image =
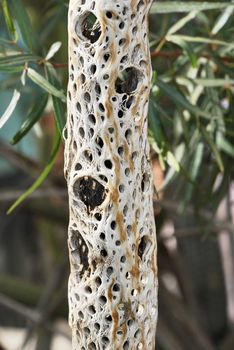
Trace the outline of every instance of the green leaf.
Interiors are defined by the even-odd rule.
[[[193,79],[193,82],[199,85],[201,85],[205,87],[219,87],[231,85],[234,85],[234,80],[232,79],[206,79],[201,78],[197,79]]]
[[[194,114],[200,116],[210,119],[210,114],[204,111],[199,109],[198,107],[191,104],[178,90],[166,83],[161,80],[157,79],[156,82],[156,84],[160,89],[162,91],[167,95],[177,104],[181,105],[181,106],[189,111]]]
[[[6,213],[9,214],[18,206],[31,194],[40,186],[47,177],[49,174],[56,160],[56,159],[60,144],[61,136],[58,130],[56,128],[56,133],[52,153],[50,159],[48,163],[40,175],[28,190],[21,195],[11,206]]]
[[[2,4],[5,20],[10,34],[14,41],[17,41],[18,37],[18,35],[15,29],[14,24],[10,15],[7,3],[7,0],[2,0]]]
[[[161,186],[158,190],[159,191],[161,191],[165,189],[175,176],[177,174],[176,167],[170,167],[167,173]],[[181,162],[183,158],[186,151],[184,142],[178,145],[174,151],[174,157],[179,165],[180,166],[180,170],[182,171]]]
[[[65,104],[66,102],[66,97],[63,92],[64,91],[59,90],[55,87],[47,80],[41,75],[33,69],[32,68],[28,68],[27,72],[30,79],[36,84],[46,91],[52,95],[57,97],[63,101]]]
[[[24,66],[1,66],[0,64],[0,72],[13,74],[14,73],[18,73],[23,71],[24,70]]]
[[[155,102],[153,101],[153,97],[151,97],[149,103],[149,110],[148,114],[149,122],[149,127],[151,131],[152,129],[153,136],[158,146],[160,148],[165,141],[165,139],[163,133],[163,131],[161,127],[157,111],[155,106]]]
[[[201,165],[203,157],[204,151],[204,144],[201,142],[200,141],[196,148],[193,164],[191,171],[191,177],[194,181],[195,180],[199,172],[199,169]]]
[[[224,172],[224,167],[222,159],[218,149],[217,148],[216,144],[215,144],[210,135],[204,127],[200,126],[200,129],[202,133],[204,138],[209,146],[213,154],[217,164],[221,172]]]
[[[37,121],[38,121],[42,114],[45,108],[48,101],[48,94],[43,94],[37,98],[37,102],[35,103],[34,103],[33,107],[26,118],[19,131],[16,133],[11,141],[12,146],[13,145],[19,142],[29,131]]]
[[[10,103],[7,108],[3,114],[0,118],[0,128],[2,128],[11,116],[15,109],[17,104],[20,97],[20,93],[16,90],[15,89],[11,100]]]
[[[230,156],[234,158],[234,145],[229,142],[221,133],[218,133],[217,138],[217,144],[219,148],[220,149],[224,152]]]
[[[168,31],[166,35],[166,40],[175,43],[175,44],[180,46],[188,55],[190,59],[193,66],[194,67],[198,66],[197,65],[197,60],[192,47],[184,40],[180,37],[175,35],[172,35],[181,29],[189,22],[195,18],[198,13],[198,11],[191,11],[190,13],[175,23]]]
[[[21,0],[11,0],[10,5],[12,9],[12,13],[14,13],[15,18],[19,27],[24,43],[27,45],[28,49],[32,51],[37,45],[37,41],[34,34],[30,19],[25,8],[22,4]]]
[[[173,35],[169,35],[166,37],[167,41],[177,40],[179,39],[188,42],[198,43],[209,44],[219,45],[224,46],[228,46],[231,50],[234,46],[234,44],[228,42],[215,39],[211,39],[209,38],[196,36],[196,37],[186,35],[174,34]]]
[[[213,27],[212,31],[211,32],[212,35],[216,35],[225,25],[233,13],[234,9],[234,6],[230,5],[232,6],[228,6],[221,14],[218,18],[216,22]]]
[[[176,158],[173,154],[172,152],[168,151],[166,157],[167,162],[169,166],[175,170],[177,172],[181,171],[180,170],[180,165]]]
[[[24,65],[28,62],[35,62],[41,59],[40,58],[40,57],[35,55],[29,54],[18,54],[16,55],[9,55],[0,57],[0,69],[4,70],[7,67],[19,65]]]
[[[190,60],[193,67],[197,67],[197,58],[195,54],[192,46],[181,38],[173,35],[171,36],[166,37],[167,41],[173,42],[175,44],[181,47],[188,56]]]
[[[225,8],[229,6],[234,6],[234,5],[230,4],[230,2],[209,2],[181,1],[157,1],[152,5],[150,13],[153,14],[161,14],[170,13],[189,12],[195,10],[201,11],[208,10],[221,9]]]
[[[59,50],[62,44],[59,40],[58,42],[53,43],[50,48],[45,58],[45,60],[49,61]]]
[[[204,152],[204,144],[201,142],[199,142],[196,146],[195,155],[194,153],[194,158],[191,165],[190,176],[193,181],[195,181],[199,173],[200,167],[201,166]],[[189,184],[185,192],[184,197],[184,201],[183,208],[189,202],[192,196],[194,189],[195,189],[194,184]]]
[[[65,103],[62,103],[60,99],[54,96],[52,96],[54,110],[54,114],[57,126],[61,134],[64,128],[66,121],[66,108],[64,104]],[[54,69],[51,65],[47,64],[47,68],[48,78],[51,84],[60,90],[61,89],[61,85],[57,77],[56,71]]]
[[[167,35],[171,35],[175,33],[181,29],[189,22],[195,18],[198,13],[198,11],[191,11],[190,13],[181,19],[179,20],[168,30]]]
[[[173,118],[167,114],[167,113],[159,104],[155,103],[155,107],[156,111],[160,113],[164,118],[162,118],[164,122],[168,123],[168,125],[169,123],[171,128],[173,124]]]

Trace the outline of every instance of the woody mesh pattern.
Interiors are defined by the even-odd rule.
[[[68,96],[68,116],[67,125],[64,131],[65,145],[65,174],[68,184],[70,215],[68,244],[70,254],[71,272],[69,282],[69,319],[73,334],[73,349],[79,350],[90,349],[154,349],[154,341],[157,316],[157,290],[156,241],[154,219],[152,204],[152,179],[147,136],[147,119],[151,74],[148,40],[147,15],[151,4],[146,1],[112,0],[71,0],[69,10],[69,73]]]

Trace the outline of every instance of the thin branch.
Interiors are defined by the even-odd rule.
[[[12,299],[1,293],[0,294],[0,304],[10,309],[24,317],[34,323],[36,323],[40,322],[41,318],[41,313],[30,308],[25,306],[22,304]],[[60,329],[58,326],[54,325],[47,321],[44,325],[50,332],[59,334],[70,340],[71,339],[70,334]]]
[[[51,279],[48,286],[43,293],[40,298],[39,302],[37,306],[37,311],[40,315],[40,319],[32,325],[28,327],[28,328],[22,348],[25,348],[26,345],[34,332],[46,323],[51,316],[54,312],[61,304],[62,300],[64,297],[65,292],[64,288],[67,283],[67,276],[66,272],[67,268],[67,262],[68,264],[67,257],[61,261]],[[57,296],[55,293],[58,289]],[[61,287],[62,284],[62,289]]]
[[[30,158],[17,152],[14,148],[1,141],[0,142],[0,156],[1,156],[6,159],[15,166],[20,169],[34,177],[37,177],[39,172],[40,168],[39,164]]]
[[[68,64],[66,63],[52,63],[52,66],[56,69],[63,68],[67,68],[68,66]]]
[[[40,319],[40,314],[36,311],[33,310],[14,300],[1,293],[0,294],[0,304],[8,308],[9,309],[14,311],[27,319],[28,319],[33,322],[38,322]]]
[[[225,220],[218,220],[209,212],[204,210],[198,215],[204,222],[200,226],[198,225],[193,227],[187,228],[181,228],[175,231],[175,236],[183,237],[190,236],[194,235],[201,234],[205,231],[209,231],[216,234],[221,230],[226,230],[229,232],[234,232],[234,225],[231,221]],[[192,206],[187,206],[183,213],[180,212],[179,207],[179,203],[163,199],[159,201],[154,201],[154,205],[157,206],[159,205],[167,209],[179,214],[185,213],[190,215],[194,215],[194,210]]]

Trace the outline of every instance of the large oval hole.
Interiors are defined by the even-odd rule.
[[[129,67],[124,70],[120,72],[116,80],[115,85],[116,92],[119,93],[124,94],[122,93],[130,94],[134,92],[136,90],[139,83],[143,79],[143,75],[140,70],[134,67]]]
[[[150,176],[146,173],[144,173],[142,177],[141,186],[142,193],[143,192],[147,192],[149,190],[150,184]]]
[[[143,259],[143,255],[147,253],[149,250],[152,243],[148,236],[146,236],[146,235],[142,237],[138,246],[138,256],[139,256],[142,261]]]
[[[69,242],[70,247],[71,251],[71,257],[73,260],[73,264],[76,270],[79,271],[79,274],[81,278],[86,270],[87,270],[89,266],[88,259],[88,248],[86,243],[82,236],[78,230],[71,230]]]
[[[101,34],[101,27],[99,22],[97,18],[92,12],[88,11],[82,15],[80,16],[75,25],[75,31],[78,36],[79,37],[83,40],[87,40],[91,42],[92,43],[96,42],[99,38]]]
[[[88,176],[86,176],[79,179],[74,183],[73,187],[74,195],[80,199],[86,206],[88,210],[92,210],[96,207],[102,204],[105,199],[106,195],[106,190],[104,186],[99,182],[93,178]]]

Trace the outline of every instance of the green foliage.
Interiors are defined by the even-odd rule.
[[[44,94],[40,96],[38,101],[35,101],[35,102],[31,110],[22,125],[18,132],[16,133],[11,141],[12,146],[13,145],[17,143],[26,135],[41,116],[45,108],[48,101],[48,94]]]
[[[65,124],[65,117],[66,113],[64,104],[61,102],[64,101],[58,97],[60,96],[53,95],[52,98],[53,101],[54,115],[57,125],[58,128],[61,134]],[[57,89],[61,90],[61,85],[57,77],[56,71],[55,70],[52,65],[50,67],[48,64],[47,68],[48,78],[50,83],[54,85]]]
[[[58,72],[53,67],[51,61],[61,46],[60,42],[51,43],[49,40],[51,31],[56,30],[56,25],[61,25],[60,20],[63,24],[65,32],[66,30],[66,8],[64,3],[60,1],[54,1],[44,5],[41,10],[44,16],[47,20],[46,25],[42,20],[38,29],[36,29],[32,26],[33,20],[37,14],[36,8],[29,8],[20,0],[14,0],[8,1],[2,0],[2,7],[6,25],[6,29],[2,31],[0,41],[0,73],[7,74],[4,79],[6,88],[14,88],[14,93],[9,105],[0,119],[0,127],[3,127],[12,114],[24,93],[26,94],[29,86],[33,99],[29,98],[30,104],[30,110],[20,128],[10,141],[13,145],[19,142],[41,118],[47,105],[49,97],[51,97],[54,111],[54,115],[56,126],[56,132],[54,144],[51,156],[46,166],[41,174],[28,190],[9,208],[8,213],[12,212],[24,199],[39,187],[49,174],[55,162],[60,143],[62,130],[65,124],[65,109],[66,97],[64,93],[65,85],[62,86]],[[52,12],[56,11],[61,15],[54,20],[51,27],[50,17]],[[65,80],[66,76],[61,76]],[[48,50],[49,45],[51,45],[50,49]],[[43,53],[48,52],[47,55]]]
[[[162,164],[162,155],[169,149],[180,166],[178,172],[174,163],[174,168],[164,155],[165,179],[161,189],[174,192],[173,198],[178,200],[183,208],[190,203],[198,210],[205,208],[215,211],[220,201],[226,193],[230,182],[221,180],[233,177],[234,136],[233,98],[234,88],[234,71],[233,20],[234,4],[230,2],[214,2],[167,1],[154,3],[151,9],[150,25],[150,41],[153,69],[157,71],[157,78],[153,80],[152,98],[155,107],[153,113],[150,107],[149,120],[149,125],[154,137],[151,142]]]
[[[226,191],[228,184],[227,178],[233,178],[234,138],[233,100],[234,84],[234,70],[233,18],[234,4],[229,1],[216,2],[182,1],[157,1],[152,4],[150,15],[150,42],[153,70],[152,91],[149,110],[149,140],[157,155],[162,168],[165,173],[164,182],[158,191],[173,189],[174,196],[183,202],[182,206],[192,203],[199,209],[206,205],[214,211]],[[29,113],[25,116],[25,120],[20,129],[13,138],[12,143],[19,142],[32,127],[42,117],[48,98],[53,109],[55,122],[60,136],[65,123],[66,107],[64,103],[67,77],[66,60],[67,45],[66,38],[66,22],[68,1],[59,0],[27,2],[13,0],[1,2],[5,21],[5,28],[0,39],[0,72],[5,77],[2,89],[6,88],[19,91],[20,100],[29,86],[35,97],[30,100]],[[40,184],[49,172],[55,159],[59,136],[49,165],[32,188],[17,203],[21,201]],[[219,199],[211,203],[211,196]]]
[[[12,19],[9,13],[8,5],[6,0],[2,0],[2,6],[6,23],[7,26],[11,37],[12,37],[13,40],[17,40],[17,32],[16,32],[14,24]]]
[[[36,84],[43,89],[52,95],[59,98],[64,102],[66,102],[66,98],[62,91],[59,90],[49,82],[50,81],[46,79],[36,71],[34,69],[30,68],[27,69],[27,74],[30,79]]]
[[[37,48],[37,43],[36,36],[33,30],[29,16],[22,3],[21,0],[11,0],[10,3],[10,7],[12,11],[11,13],[14,14],[15,18],[16,21],[18,26],[23,40],[27,47],[27,50],[32,51],[36,50]]]
[[[194,10],[202,11],[207,10],[222,9],[227,7],[227,5],[230,5],[230,2],[206,2],[186,1],[158,1],[153,4],[151,9],[151,13],[154,14],[181,13],[190,12]]]
[[[56,128],[56,131],[54,143],[52,152],[48,163],[40,175],[27,191],[26,191],[13,203],[9,209],[8,208],[7,214],[9,214],[20,204],[32,193],[42,184],[49,174],[56,160],[57,154],[58,152],[61,139],[61,136],[58,130]]]

